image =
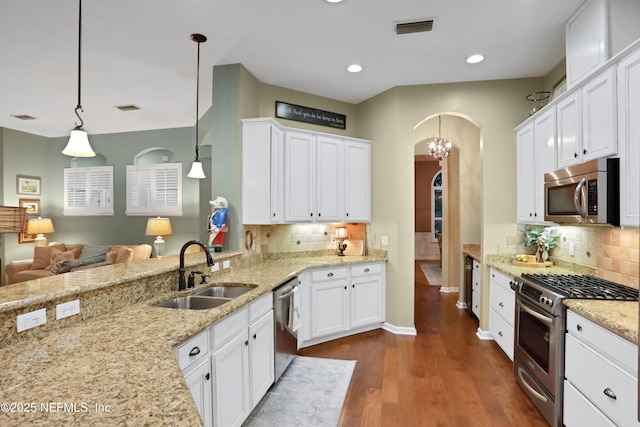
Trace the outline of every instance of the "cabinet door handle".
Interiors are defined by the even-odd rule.
[[[333,277],[334,274],[331,272],[330,272],[326,275],[329,277]]]
[[[248,346],[249,345],[249,341],[247,339],[244,343],[245,346]]]
[[[346,213],[347,218],[349,215],[349,213]]]
[[[195,346],[190,352],[189,355],[190,357],[195,356],[201,353],[199,347]]]
[[[310,213],[311,218],[313,215],[313,213]]]
[[[273,214],[274,218],[276,215],[275,211]]]
[[[344,286],[344,289],[347,290],[347,286]]]
[[[499,330],[498,335],[502,337],[503,335],[502,331],[500,331]]]
[[[504,307],[504,305],[501,301],[498,305],[502,308]]]
[[[612,399],[616,400],[617,398],[616,394],[610,388],[606,388],[603,392],[606,396]]]
[[[587,150],[585,149],[583,149],[583,154],[587,155],[585,154],[587,154]]]
[[[254,332],[253,337],[254,340],[257,339],[257,334],[255,333]]]
[[[321,215],[321,213],[318,213],[318,217],[322,216]]]
[[[581,332],[582,331],[582,327],[579,323],[576,327],[577,331]]]
[[[578,156],[578,154],[576,153],[574,153],[574,158],[577,158]]]
[[[208,380],[210,379],[210,373],[207,373],[205,376],[205,380],[209,381]]]

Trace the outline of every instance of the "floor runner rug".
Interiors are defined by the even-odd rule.
[[[432,263],[423,263],[419,265],[428,281],[431,286],[442,286],[442,270],[440,264]]]

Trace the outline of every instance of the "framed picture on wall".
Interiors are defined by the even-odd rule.
[[[38,199],[21,199],[23,198],[19,199],[19,207],[23,207],[26,208],[26,212],[28,216],[36,216],[40,215],[40,200]]]
[[[27,243],[31,243],[35,242],[36,235],[34,234],[20,233],[18,235],[18,240],[19,244]]]
[[[41,178],[35,176],[17,175],[16,181],[17,189],[17,194],[26,195],[41,195]]]

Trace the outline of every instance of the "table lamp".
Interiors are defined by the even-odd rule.
[[[147,223],[145,235],[150,236],[157,236],[153,244],[156,252],[156,257],[160,258],[163,254],[165,246],[165,242],[162,237],[164,236],[172,234],[172,230],[171,225],[169,218],[164,218],[159,217],[155,218],[149,218]]]
[[[339,252],[338,256],[344,256],[344,251],[347,247],[347,244],[344,243],[344,241],[347,237],[347,232],[346,227],[337,227],[336,230],[336,236],[337,240],[339,240],[337,247],[338,247]]]
[[[26,234],[35,234],[37,235],[34,241],[36,246],[46,246],[47,240],[43,234],[53,233],[55,231],[52,222],[51,218],[43,218],[39,217],[39,218],[28,219]]]

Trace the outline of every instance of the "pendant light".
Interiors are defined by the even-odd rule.
[[[199,79],[200,57],[200,44],[206,42],[207,38],[203,34],[191,34],[191,40],[198,44],[197,55],[197,73],[196,96],[196,115],[195,132],[196,138],[195,151],[196,155],[190,171],[186,176],[190,178],[203,179],[207,177],[206,176],[203,170],[202,162],[200,162],[199,157],[198,132],[199,110]]]
[[[71,130],[70,138],[62,153],[68,156],[77,157],[93,157],[96,155],[90,145],[87,134],[88,133],[82,128],[84,123],[78,111],[83,112],[81,104],[81,46],[82,24],[82,0],[79,0],[79,14],[78,37],[78,101],[74,112],[80,121],[80,125],[76,122],[75,128]]]
[[[448,139],[442,138],[441,133],[441,116],[438,116],[439,122],[439,137],[432,139],[428,146],[429,150],[429,154],[439,160],[441,160],[448,157],[451,151],[452,143]]]

